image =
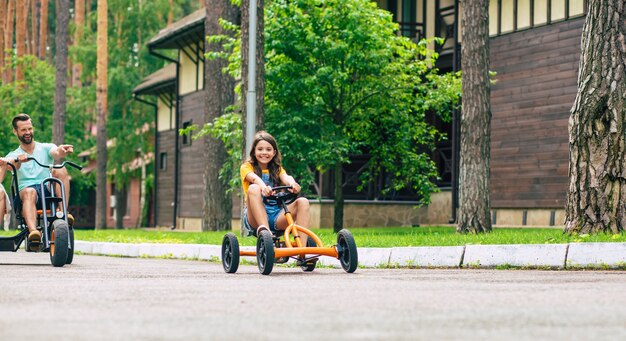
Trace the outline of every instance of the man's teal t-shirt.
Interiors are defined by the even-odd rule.
[[[20,168],[17,172],[19,187],[20,192],[24,188],[28,187],[32,185],[39,184],[45,179],[50,177],[50,169],[42,167],[38,165],[33,161],[29,161],[21,164]],[[53,164],[53,159],[50,155],[50,150],[56,145],[49,143],[41,143],[35,142],[35,147],[33,153],[28,155],[34,158],[42,164],[47,165]],[[9,153],[6,157],[9,161],[14,161],[19,155],[26,154],[19,146],[17,149]]]

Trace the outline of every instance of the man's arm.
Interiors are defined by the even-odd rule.
[[[73,152],[73,146],[71,145],[60,145],[58,146],[54,146],[51,148],[49,153],[52,158],[56,160],[57,159],[61,159],[65,157],[67,155]]]
[[[0,158],[0,183],[3,181],[6,174],[6,171],[9,166],[7,165],[8,163],[6,158]]]

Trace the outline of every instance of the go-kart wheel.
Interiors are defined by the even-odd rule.
[[[69,228],[66,222],[61,219],[56,219],[52,224],[52,228],[50,234],[50,259],[53,266],[57,267],[61,267],[65,265],[68,257],[69,241]]]
[[[222,249],[221,253],[223,268],[226,273],[234,273],[238,270],[240,256],[239,251],[239,246],[237,238],[231,231],[224,236],[222,244]]]
[[[301,269],[305,272],[310,272],[314,270],[316,266],[317,260],[318,259],[313,259],[308,262],[304,263],[301,265]],[[309,236],[306,243],[306,247],[317,247],[317,245],[315,241]]]
[[[272,235],[268,230],[262,230],[259,235],[257,240],[256,253],[257,261],[259,270],[261,274],[266,275],[270,274],[273,268],[274,262],[274,245]]]
[[[338,232],[337,239],[338,258],[340,262],[342,267],[345,271],[349,273],[353,273],[356,269],[358,264],[358,258],[356,244],[353,235],[347,230],[343,229]]]
[[[66,260],[66,264],[71,264],[73,260],[74,250],[74,232],[73,228],[69,227],[69,233],[70,247],[68,251],[67,259]]]

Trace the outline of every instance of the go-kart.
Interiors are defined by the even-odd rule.
[[[72,263],[74,252],[74,234],[73,227],[67,222],[67,211],[65,189],[61,180],[53,177],[48,177],[40,183],[41,189],[40,193],[45,193],[41,198],[41,203],[44,210],[38,208],[36,221],[38,230],[42,233],[41,243],[30,243],[27,237],[29,232],[24,217],[22,216],[18,182],[15,165],[8,163],[12,169],[11,195],[15,204],[13,211],[15,216],[16,228],[19,232],[16,236],[0,237],[0,251],[7,251],[16,252],[24,241],[26,241],[26,252],[49,252],[52,266],[59,267]],[[64,168],[67,164],[79,170],[83,168],[69,160],[57,165],[44,165],[30,156],[29,161],[34,162],[41,167],[52,169]]]
[[[221,253],[223,267],[226,273],[235,273],[239,265],[240,256],[256,256],[259,272],[264,275],[270,274],[275,263],[285,263],[294,258],[297,264],[306,272],[313,271],[320,256],[328,256],[338,259],[342,267],[346,272],[351,273],[356,270],[358,263],[357,247],[352,234],[346,228],[337,233],[337,244],[329,247],[325,247],[319,237],[309,229],[295,224],[292,216],[288,209],[287,205],[295,201],[298,195],[287,191],[293,187],[287,186],[272,187],[274,194],[263,198],[264,203],[270,205],[279,205],[283,210],[289,226],[283,231],[271,231],[267,229],[261,229],[258,234],[254,231],[248,231],[249,235],[257,236],[256,251],[240,250],[238,239],[232,232],[226,234],[223,239]],[[298,233],[303,233],[308,236],[306,244],[303,246]]]

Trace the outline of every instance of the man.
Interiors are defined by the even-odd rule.
[[[33,162],[29,162],[28,157],[32,157],[44,164],[53,164],[55,160],[61,159],[73,151],[73,145],[63,145],[57,146],[53,144],[35,142],[33,125],[29,115],[22,113],[12,119],[13,131],[20,143],[19,147],[4,158],[0,158],[0,182],[3,179],[8,168],[7,163],[15,164],[19,185],[19,194],[21,201],[21,212],[29,231],[28,241],[33,245],[38,245],[41,241],[41,232],[37,230],[36,225],[37,209],[42,209],[41,197],[45,194],[40,192],[40,182],[49,176],[49,169],[41,167]],[[52,176],[62,181],[66,192],[66,199],[69,199],[70,184],[67,169],[52,169]],[[68,213],[68,222],[73,225],[73,217]]]

